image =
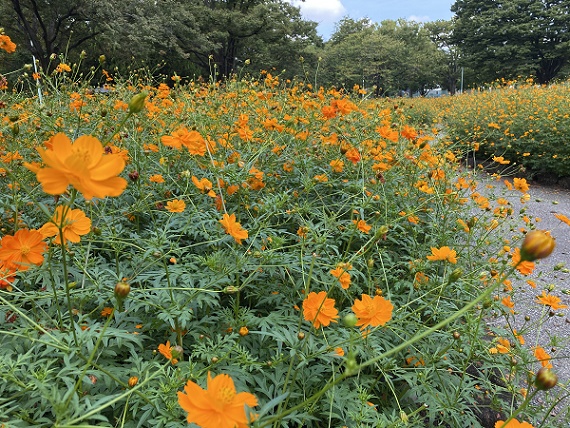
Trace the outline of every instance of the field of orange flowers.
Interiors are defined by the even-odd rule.
[[[492,164],[508,168],[513,172],[523,173],[528,177],[537,177],[548,175],[551,182],[561,178],[570,179],[570,109],[568,103],[570,95],[570,85],[567,81],[547,86],[535,85],[531,79],[522,82],[510,81],[498,81],[486,89],[466,93],[459,96],[419,101],[418,108],[425,118],[444,123],[449,136],[455,141],[464,144],[473,156],[475,163]]]
[[[513,278],[531,278],[556,245],[552,238],[502,196],[516,194],[526,201],[530,187],[524,178],[500,179],[482,189],[474,175],[459,166],[466,147],[409,118],[411,110],[404,103],[366,99],[297,82],[284,81],[265,71],[257,78],[239,77],[227,82],[155,82],[131,77],[123,79],[95,70],[106,82],[106,91],[95,90],[68,65],[20,81],[31,89],[1,92],[0,253],[0,427],[94,427],[287,427],[564,426],[568,416],[549,416],[549,406],[565,392],[555,379],[556,363],[544,348],[525,345],[526,328],[490,327],[485,321],[491,314],[515,317]],[[544,286],[535,303],[544,308],[541,320],[565,309],[556,288]]]

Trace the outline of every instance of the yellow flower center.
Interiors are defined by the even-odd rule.
[[[224,387],[219,390],[219,394],[218,398],[224,405],[228,405],[231,404],[235,396],[235,392],[236,391],[231,388],[228,387]]]
[[[25,256],[26,255],[31,251],[31,249],[30,247],[26,245],[22,245],[20,249],[20,253]]]
[[[91,153],[87,150],[80,148],[76,148],[78,149],[73,150],[71,157],[76,165],[84,165],[86,166],[91,164]]]

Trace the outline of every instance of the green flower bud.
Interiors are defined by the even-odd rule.
[[[135,114],[140,112],[144,108],[144,104],[145,100],[148,95],[148,91],[144,91],[140,93],[133,96],[130,101],[128,105],[129,112]]]
[[[349,314],[348,314],[343,318],[343,322],[346,327],[355,327],[357,323],[358,320],[355,314],[351,313]]]

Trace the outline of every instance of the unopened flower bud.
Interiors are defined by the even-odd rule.
[[[556,374],[551,370],[543,366],[537,373],[535,379],[535,386],[540,390],[546,390],[551,389],[558,383],[558,378]]]
[[[115,296],[119,299],[123,299],[127,297],[130,293],[131,289],[130,285],[126,282],[122,281],[119,281],[115,286],[114,292]]]
[[[99,63],[102,64],[106,61],[106,56],[104,55],[100,55],[99,58]]]
[[[128,381],[128,384],[129,388],[132,388],[138,384],[138,382],[139,378],[136,376],[131,376]]]
[[[520,251],[521,261],[532,261],[548,257],[551,254],[555,247],[555,240],[549,235],[542,231],[534,230],[527,233],[521,247]]]
[[[248,335],[249,331],[247,327],[246,326],[242,326],[239,330],[239,335],[243,337],[247,335]]]
[[[344,316],[343,321],[344,325],[347,327],[355,327],[358,320],[355,314],[351,313]]]
[[[128,105],[129,112],[135,114],[140,112],[144,108],[144,104],[145,100],[148,95],[148,91],[143,91],[133,96],[130,101]]]
[[[182,359],[183,355],[183,348],[179,345],[175,345],[177,346],[173,346],[171,349],[172,358],[178,360]]]
[[[462,277],[463,273],[463,271],[461,268],[457,268],[450,273],[449,278],[449,283],[453,283],[457,281],[458,279]]]

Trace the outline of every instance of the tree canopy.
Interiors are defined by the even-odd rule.
[[[546,83],[557,77],[570,58],[570,2],[566,0],[457,0],[451,9],[456,15],[453,33],[453,41],[460,49],[465,58],[466,63],[479,71],[479,80],[483,82],[501,78],[515,78],[520,75],[524,76],[535,75],[539,83]]]
[[[367,19],[342,18],[328,41],[324,42],[317,32],[317,23],[303,19],[300,9],[286,0],[89,0],[0,0],[0,12],[5,30],[19,46],[17,52],[0,65],[0,72],[9,71],[14,64],[30,63],[32,53],[44,71],[51,73],[60,61],[80,63],[82,67],[98,66],[100,54],[106,57],[105,69],[126,71],[143,67],[156,74],[224,78],[245,71],[255,74],[264,69],[285,78],[309,79],[313,85],[352,88],[356,85],[363,86],[378,96],[400,94],[404,92],[424,94],[438,85],[454,94],[463,68],[467,85],[488,83],[499,78],[509,79],[534,75],[540,84],[562,76],[570,69],[570,0],[457,0],[451,9],[456,15],[452,20],[421,23],[404,20],[387,20],[377,23]]]

